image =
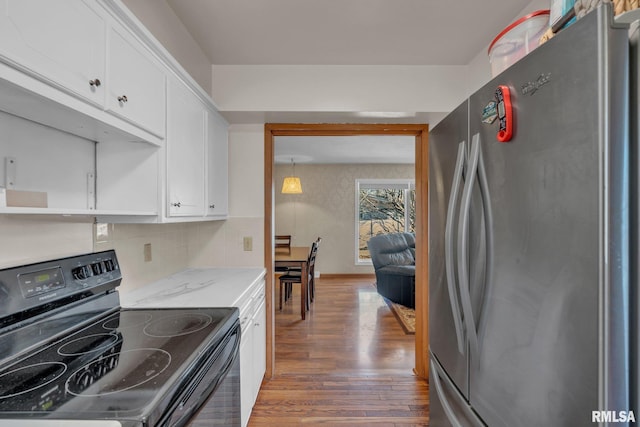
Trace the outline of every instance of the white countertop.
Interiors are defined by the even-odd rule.
[[[253,286],[264,279],[266,272],[265,268],[190,268],[182,271],[132,291],[120,291],[120,303],[122,307],[157,307],[161,308],[178,307],[238,307]]]
[[[59,427],[122,427],[121,423],[117,421],[107,420],[67,420],[45,419],[32,419],[12,420],[9,419],[5,420],[0,420],[0,427]]]

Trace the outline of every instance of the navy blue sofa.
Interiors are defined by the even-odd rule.
[[[367,243],[375,271],[377,291],[381,295],[394,302],[415,309],[415,235],[411,233],[391,233],[372,237]]]

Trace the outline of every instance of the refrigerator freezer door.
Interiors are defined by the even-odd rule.
[[[464,168],[466,161],[468,141],[468,103],[465,102],[452,112],[431,131],[429,137],[429,305],[430,350],[438,359],[450,377],[466,398],[468,394],[468,365],[466,337],[464,330],[457,272],[457,225],[464,182]],[[435,390],[431,389],[429,395],[434,396]]]
[[[631,64],[630,87],[631,101],[630,105],[631,117],[630,124],[631,146],[631,163],[637,166],[631,168],[632,176],[632,181],[630,189],[632,208],[631,216],[632,220],[631,227],[631,260],[636,260],[632,263],[631,282],[637,286],[631,286],[630,311],[632,318],[630,324],[631,330],[640,331],[640,287],[636,284],[640,284],[640,165],[640,26],[640,22],[635,22],[630,33],[630,60]],[[637,418],[640,414],[640,333],[631,333],[631,388],[632,392],[631,401],[631,408]]]
[[[474,305],[473,322],[477,332],[478,348],[470,353],[469,403],[489,427],[590,425],[592,410],[629,410],[626,394],[625,307],[623,292],[629,286],[624,271],[628,266],[628,202],[624,199],[628,176],[628,141],[626,135],[627,29],[610,27],[609,8],[600,8],[521,60],[470,98],[470,134],[479,137],[490,195],[489,201],[493,227],[489,237],[492,241],[493,253],[485,288]],[[482,123],[482,111],[501,84],[511,88],[515,127],[511,142],[496,142],[497,124]]]

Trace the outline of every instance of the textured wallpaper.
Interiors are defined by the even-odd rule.
[[[373,266],[356,266],[355,260],[355,179],[378,179],[382,178],[399,179],[413,179],[415,174],[415,165],[394,164],[376,165],[339,164],[341,165],[295,165],[295,174],[301,178],[303,193],[298,195],[282,194],[280,191],[284,177],[291,174],[291,165],[277,165],[274,170],[275,204],[275,226],[276,234],[291,234],[294,246],[309,246],[318,236],[323,238],[316,263],[316,273],[336,274],[373,273]]]

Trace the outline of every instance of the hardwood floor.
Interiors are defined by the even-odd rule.
[[[294,286],[294,294],[281,311],[276,311],[276,359],[275,378],[264,382],[249,422],[249,426],[342,426],[363,425],[396,427],[403,426],[428,426],[428,384],[413,374],[414,360],[414,336],[405,334],[395,317],[373,286],[373,279],[320,279],[316,281],[316,298],[305,321],[300,318],[299,286]]]

